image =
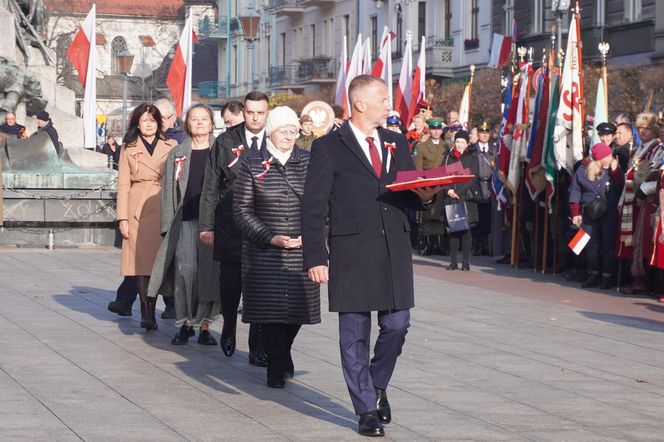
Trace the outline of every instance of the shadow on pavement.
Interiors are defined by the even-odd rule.
[[[588,311],[580,311],[579,313],[587,318],[595,320],[629,327],[658,332],[664,332],[664,322],[635,317]],[[638,304],[648,307],[646,308],[657,307],[649,304]]]

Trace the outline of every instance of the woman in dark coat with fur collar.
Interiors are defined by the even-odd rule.
[[[284,106],[275,108],[269,113],[266,124],[267,141],[265,148],[247,155],[241,164],[239,174],[234,186],[234,217],[243,234],[242,269],[243,303],[243,322],[261,324],[265,349],[268,357],[267,381],[268,387],[283,388],[287,379],[293,377],[294,369],[290,348],[302,324],[320,323],[320,286],[310,281],[303,267],[300,215],[302,198],[310,154],[295,145],[299,129],[299,119],[292,109]]]

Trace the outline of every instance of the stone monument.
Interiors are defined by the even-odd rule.
[[[8,30],[0,41],[0,124],[4,123],[6,111],[13,111],[33,135],[25,139],[0,138],[0,164],[2,168],[3,226],[0,230],[0,244],[23,246],[47,246],[113,245],[117,240],[115,217],[115,188],[117,173],[109,167],[106,156],[83,148],[83,120],[75,115],[75,93],[57,84],[52,51],[46,47],[40,39],[39,26],[44,25],[45,15],[41,0],[0,0],[0,29]],[[59,156],[48,134],[37,131],[33,114],[45,108],[50,114],[65,149]]]

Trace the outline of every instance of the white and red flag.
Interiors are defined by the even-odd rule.
[[[381,45],[379,55],[375,63],[371,72],[372,76],[380,78],[387,83],[390,106],[393,107],[392,66],[391,50],[394,33],[390,32],[388,27],[385,25],[381,41]]]
[[[511,52],[512,39],[510,37],[495,33],[493,35],[492,47],[490,54],[490,59],[488,63],[489,68],[499,69],[508,64]]]
[[[406,44],[402,60],[402,64],[400,74],[398,85],[395,95],[394,109],[399,112],[400,116],[406,127],[408,126],[406,120],[409,114],[409,107],[412,89],[412,51],[410,38],[407,38]]]
[[[177,115],[181,117],[188,109],[191,105],[192,74],[193,66],[192,60],[193,50],[193,45],[197,39],[192,26],[192,18],[190,14],[186,19],[184,28],[176,48],[175,54],[166,80],[167,85],[172,94],[175,105]]]
[[[91,10],[84,20],[67,51],[67,57],[78,72],[84,91],[83,124],[84,122],[84,147],[89,148],[95,148],[97,144],[96,139],[96,79],[95,75],[96,67],[96,52],[95,48],[96,30],[95,22],[96,16],[96,8],[94,3]]]
[[[344,34],[342,52],[340,56],[340,63],[337,81],[335,97],[335,105],[345,108],[346,104],[346,78],[348,66],[347,41],[347,38]]]
[[[564,168],[572,175],[575,163],[583,158],[584,110],[584,95],[582,69],[582,45],[580,37],[580,19],[577,4],[577,9],[573,15],[569,28],[568,41],[561,81],[559,106],[556,119],[556,124],[554,132],[554,139],[555,145],[554,150],[556,161],[560,168]]]
[[[418,104],[425,99],[425,93],[426,59],[425,55],[426,49],[426,40],[425,36],[422,36],[419,50],[420,51],[415,72],[413,76],[411,94],[408,117],[405,123],[405,127],[409,126],[414,116],[418,109]]]
[[[352,104],[349,102],[348,91],[350,84],[355,77],[363,73],[362,69],[363,51],[362,35],[359,33],[357,39],[346,74],[345,85],[346,97],[344,109],[344,114],[343,118],[346,119],[350,118],[352,111]]]
[[[372,70],[371,62],[372,60],[371,46],[371,42],[368,37],[363,44],[362,53],[362,66],[361,73],[363,74],[370,75]]]
[[[581,253],[591,238],[589,234],[582,229],[580,227],[578,231],[574,236],[568,244],[568,246],[577,256]]]

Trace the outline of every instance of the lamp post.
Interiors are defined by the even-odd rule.
[[[254,52],[254,43],[259,38],[258,33],[260,22],[260,17],[251,15],[252,16],[241,16],[237,18],[240,22],[244,40],[247,42],[247,47],[250,51],[249,77],[250,89],[253,89],[253,72],[254,68],[253,64]]]
[[[561,49],[562,37],[562,18],[565,13],[569,10],[570,4],[570,0],[552,0],[551,7],[551,12],[555,15],[556,19],[558,35],[556,52],[559,53]]]
[[[126,130],[127,110],[127,78],[129,73],[130,73],[133,62],[134,56],[125,49],[116,56],[116,58],[118,65],[119,71],[123,76],[123,94],[122,117],[122,137],[124,138]]]

